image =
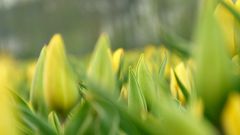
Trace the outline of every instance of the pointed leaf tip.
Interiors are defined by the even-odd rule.
[[[110,41],[107,35],[106,34],[102,34],[97,42],[96,46],[93,53],[88,69],[88,73],[87,73],[89,81],[95,83],[96,83],[105,89],[109,89],[109,91],[113,92],[115,88],[115,77],[114,70],[112,64],[112,60],[111,51],[109,47],[110,45]]]
[[[129,92],[128,97],[128,106],[131,112],[132,111],[134,113],[143,111],[147,111],[147,107],[145,99],[142,92],[136,79],[135,74],[131,66],[129,69],[129,79],[128,94]]]
[[[156,93],[155,84],[154,84],[152,76],[144,60],[144,54],[142,54],[139,59],[137,66],[137,72],[136,74],[138,83],[139,83],[140,88],[143,92],[143,94],[146,100],[147,105],[149,105],[148,107],[151,109],[153,106],[153,102],[156,98]]]

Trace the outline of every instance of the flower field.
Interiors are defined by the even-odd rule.
[[[92,53],[87,56],[79,58],[69,54],[65,48],[64,38],[59,34],[54,34],[48,44],[43,47],[37,60],[19,60],[6,53],[0,54],[0,135],[80,135],[84,134],[115,135],[135,135],[139,134],[148,135],[240,135],[240,60],[239,56],[240,42],[240,1],[233,2],[229,0],[222,1],[214,0],[205,0],[200,7],[198,18],[191,41],[185,41],[172,34],[166,34],[161,37],[165,44],[159,45],[146,45],[144,49],[126,50],[119,48],[112,51],[110,38],[107,33],[101,33]]]

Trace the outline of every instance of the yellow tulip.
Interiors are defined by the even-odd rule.
[[[222,118],[222,122],[226,135],[240,135],[240,104],[240,95],[238,94],[233,94],[231,95],[230,95],[225,107],[223,111]]]
[[[230,52],[231,56],[234,56],[237,52],[236,40],[237,36],[235,32],[236,28],[237,22],[232,14],[221,4],[219,4],[216,9],[215,14],[223,32],[225,39],[228,50]],[[225,0],[225,2],[234,8],[238,11],[240,11],[240,2],[239,0],[234,4],[232,0]]]
[[[191,83],[190,81],[191,79],[189,70],[185,67],[184,63],[181,62],[181,63],[176,66],[175,71],[178,77],[184,86],[188,91],[190,94],[191,87]],[[170,87],[172,95],[176,98],[180,100],[179,101],[183,104],[185,103],[185,99],[181,89],[180,88],[177,81],[175,76],[174,71],[175,70],[171,69],[170,82]]]
[[[77,101],[79,96],[77,82],[72,70],[67,60],[67,57],[65,52],[64,45],[62,38],[59,34],[55,35],[54,35],[49,44],[47,50],[46,57],[44,65],[43,81],[44,87],[44,93],[45,99],[49,107],[53,109],[58,111],[65,112],[67,111],[74,106]]]

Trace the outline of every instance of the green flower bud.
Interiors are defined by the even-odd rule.
[[[88,68],[88,73],[87,73],[89,80],[97,84],[102,88],[106,89],[111,93],[115,93],[116,84],[115,83],[115,75],[114,70],[112,64],[112,58],[110,48],[110,43],[109,38],[106,34],[102,34],[99,39],[97,43],[93,54]]]

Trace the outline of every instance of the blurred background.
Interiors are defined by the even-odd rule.
[[[166,27],[170,32],[186,40],[192,39],[191,38],[198,10],[198,0],[0,0],[0,52],[8,52],[19,58],[28,58],[37,57],[43,45],[48,43],[52,35],[56,33],[61,33],[65,41],[67,51],[72,54],[81,56],[91,52],[95,44],[100,33],[105,32],[109,34],[111,39],[112,48],[122,47],[126,49],[137,48],[149,44],[161,45],[161,30]]]

